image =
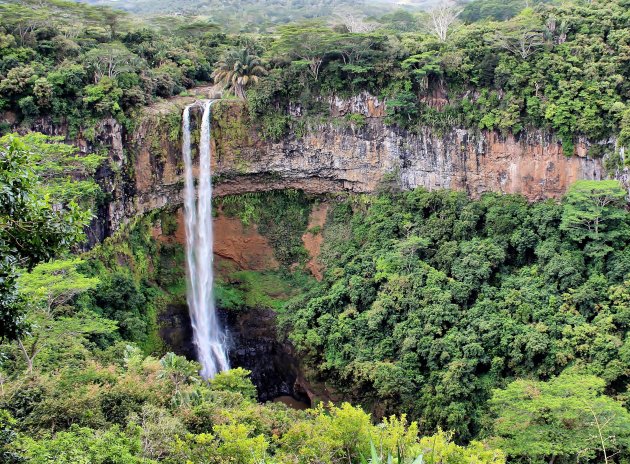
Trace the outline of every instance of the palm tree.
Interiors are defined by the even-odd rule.
[[[263,66],[259,57],[251,54],[245,49],[229,50],[217,63],[215,70],[212,75],[215,81],[223,84],[224,88],[232,90],[235,95],[241,99],[245,99],[245,88],[252,83],[257,83],[260,76],[266,75],[266,71]]]

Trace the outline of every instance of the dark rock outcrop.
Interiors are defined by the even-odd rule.
[[[259,401],[264,402],[284,397],[290,397],[301,403],[310,404],[310,398],[301,384],[302,378],[298,362],[293,353],[293,349],[290,344],[280,341],[277,336],[275,314],[269,310],[252,309],[247,311],[237,312],[220,312],[220,318],[227,329],[230,365],[242,367],[251,371],[251,379],[257,388]],[[160,335],[169,349],[190,359],[196,358],[187,306],[183,305],[170,305],[160,316]]]

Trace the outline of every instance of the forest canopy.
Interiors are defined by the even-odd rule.
[[[0,463],[267,463],[378,464],[627,463],[630,452],[630,218],[627,186],[616,180],[627,166],[630,126],[630,0],[475,0],[468,2],[415,2],[424,8],[383,6],[352,0],[133,1],[123,12],[115,1],[11,0],[0,3]],[[456,129],[518,136],[529,133],[562,144],[564,155],[602,158],[602,180],[579,180],[559,199],[531,202],[519,195],[488,193],[476,198],[451,190],[401,190],[389,172],[373,194],[314,195],[294,190],[249,193],[217,199],[214,211],[261,235],[272,251],[277,269],[227,271],[215,280],[216,302],[229,318],[256,308],[278,318],[277,337],[301,360],[304,378],[339,402],[319,403],[318,389],[308,410],[257,401],[260,396],[248,370],[236,367],[208,381],[199,376],[199,363],[174,353],[159,331],[180,317],[173,308],[187,308],[185,250],[175,235],[179,220],[172,204],[138,216],[101,242],[86,236],[105,207],[112,206],[108,182],[119,182],[126,200],[135,196],[133,164],[112,157],[111,141],[98,136],[104,124],[119,128],[121,152],[127,161],[138,155],[126,145],[146,107],[177,96],[209,94],[239,102],[243,117],[264,143],[298,139],[326,123],[359,132],[371,123],[363,113],[332,117],[328,101],[370,94],[385,106],[382,124],[403,137],[428,130],[447,136]],[[322,238],[320,282],[304,271],[309,254],[302,241],[309,236]],[[169,118],[168,142],[179,151],[181,118]],[[325,223],[311,228],[309,218],[314,204],[326,211]],[[150,162],[162,170],[161,147],[151,144]]]
[[[516,133],[531,127],[552,131],[560,138],[568,156],[581,136],[601,143],[595,156],[615,151],[608,138],[618,135],[620,144],[627,144],[630,110],[626,109],[628,98],[630,8],[626,0],[598,1],[507,3],[500,7],[488,0],[426,12],[398,11],[370,17],[346,12],[330,19],[304,19],[300,22],[276,26],[269,34],[229,34],[217,24],[198,17],[176,16],[168,20],[143,23],[121,11],[59,1],[30,2],[0,4],[4,38],[0,42],[0,107],[10,108],[25,122],[47,115],[89,135],[96,121],[109,115],[130,126],[133,110],[158,98],[180,94],[198,83],[211,82],[214,68],[237,55],[242,63],[256,62],[267,71],[258,73],[246,93],[251,113],[279,134],[312,118],[329,117],[316,95],[350,96],[366,91],[386,100],[389,123],[414,131],[427,126],[443,130],[460,127]],[[290,104],[301,106],[300,122],[289,111]],[[214,74],[220,84],[225,74]]]

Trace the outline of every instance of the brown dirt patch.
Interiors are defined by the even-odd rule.
[[[317,280],[323,279],[323,267],[319,260],[323,238],[323,230],[326,220],[328,208],[328,204],[322,203],[314,207],[310,215],[307,231],[302,237],[303,243],[310,257],[310,259],[306,266]]]

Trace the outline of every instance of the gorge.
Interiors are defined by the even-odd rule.
[[[265,140],[237,101],[217,101],[208,122],[213,132],[211,161],[215,194],[218,198],[287,189],[300,189],[325,201],[327,195],[372,193],[384,188],[409,189],[416,187],[461,189],[474,198],[491,191],[522,194],[532,201],[561,196],[572,182],[581,179],[600,179],[607,176],[602,160],[588,155],[590,145],[586,142],[578,145],[575,155],[566,157],[554,136],[538,131],[526,132],[518,136],[487,132],[473,133],[462,128],[441,136],[428,129],[418,134],[409,134],[384,124],[383,102],[365,94],[349,100],[335,98],[329,100],[331,120],[313,127],[302,136],[292,134],[278,141]],[[187,148],[191,129],[195,147],[206,140],[204,133],[206,110],[194,100],[219,96],[211,88],[200,88],[195,96],[174,99],[146,109],[134,132],[127,132],[114,122],[102,124],[96,140],[109,146],[110,161],[118,163],[122,169],[102,184],[110,188],[110,202],[99,217],[100,229],[111,234],[137,215],[163,210],[175,216],[175,226],[163,239],[184,245],[190,224],[180,210],[189,200],[190,172],[201,170],[199,165],[188,167],[186,149],[181,159],[180,139]],[[250,325],[256,318],[222,315],[232,334],[232,362],[251,370],[263,401],[287,394],[307,403],[330,397],[324,386],[309,384],[297,367],[292,348],[276,342],[274,319],[264,315],[265,324]],[[238,218],[229,218],[219,209],[213,248],[221,266],[228,262],[234,269],[257,272],[274,271],[280,267],[271,242],[256,231],[256,225],[243,226]],[[366,117],[367,125],[356,128],[345,121],[346,114],[360,114]],[[323,233],[313,235],[320,244],[311,250],[312,269],[321,268],[318,258]],[[180,314],[180,322],[170,326],[176,340],[185,337]],[[178,353],[191,353],[184,342],[179,341],[172,345]],[[326,215],[325,208],[323,218],[308,227],[324,227]],[[179,113],[184,115],[183,131],[177,131]],[[257,340],[248,336],[248,332],[259,334]],[[311,214],[315,214],[319,206],[314,206]],[[321,279],[320,270],[313,273]]]
[[[190,283],[188,303],[193,319],[189,321],[180,308],[165,315],[171,346],[179,353],[192,355],[193,351],[182,338],[192,334],[199,353],[206,378],[229,364],[220,344],[233,344],[233,361],[254,371],[262,400],[284,395],[314,402],[325,391],[305,393],[321,387],[307,383],[298,369],[290,347],[276,343],[273,319],[251,331],[266,341],[260,344],[246,334],[251,327],[243,326],[243,318],[222,316],[235,337],[226,341],[220,330],[210,328],[219,322],[213,315],[209,268],[198,273],[198,263],[212,263],[211,246],[219,260],[239,270],[262,272],[280,268],[272,243],[253,228],[241,225],[238,218],[229,218],[219,210],[213,244],[209,242],[208,217],[210,184],[196,183],[201,196],[197,211],[194,205],[194,175],[212,171],[213,193],[217,198],[297,188],[322,200],[345,192],[356,195],[374,193],[384,189],[406,190],[418,187],[461,190],[474,199],[487,192],[523,194],[529,201],[560,197],[574,181],[581,179],[601,179],[608,176],[602,159],[589,156],[590,142],[579,143],[573,156],[566,156],[554,135],[538,130],[526,131],[518,136],[489,131],[474,132],[460,128],[441,135],[429,128],[413,134],[385,124],[384,102],[366,93],[350,99],[332,98],[326,101],[332,118],[316,124],[300,135],[292,133],[277,141],[265,139],[237,101],[217,101],[211,107],[198,102],[220,96],[212,87],[200,87],[189,97],[173,98],[145,109],[132,132],[110,119],[99,123],[93,142],[80,138],[76,142],[86,154],[100,147],[107,147],[108,163],[117,169],[102,168],[97,177],[107,197],[89,231],[94,244],[123,230],[139,216],[165,211],[174,225],[167,234],[158,219],[155,238],[187,247],[188,274],[200,280]],[[307,239],[314,238],[318,245],[309,249],[309,267],[317,278],[321,278],[321,263],[317,262],[323,236],[322,231],[314,235],[304,232]],[[33,126],[52,135],[64,132],[43,118]],[[346,115],[363,115],[367,123],[359,128],[346,121]],[[311,226],[323,230],[327,210],[315,205],[309,214],[316,215],[319,208],[325,214]],[[191,157],[191,147],[210,157],[205,167],[205,157]],[[270,353],[272,362],[259,362],[263,353]],[[210,344],[198,337],[201,333],[209,334]],[[199,330],[190,332],[183,325],[190,323]],[[623,180],[625,172],[615,172]],[[213,138],[205,136],[211,129]]]
[[[362,0],[124,0],[7,0],[0,3],[0,463],[5,464],[533,464],[627,464],[630,445],[630,0],[416,0],[403,2]]]

